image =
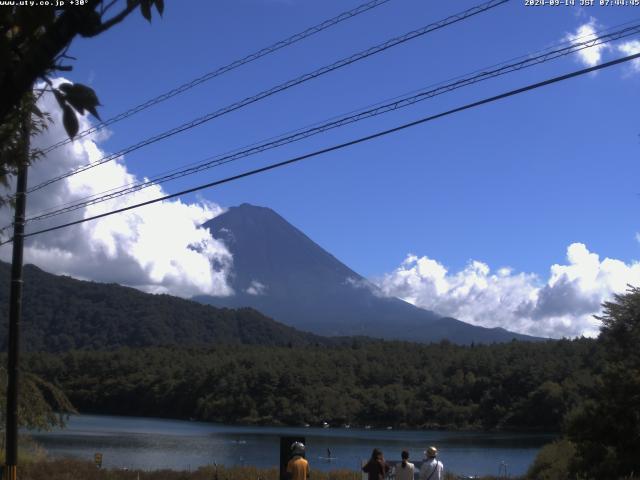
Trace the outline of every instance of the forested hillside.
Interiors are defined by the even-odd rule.
[[[25,358],[25,366],[46,378],[59,383],[79,410],[85,412],[201,419],[210,421],[298,425],[326,421],[332,424],[376,425],[380,426],[530,429],[558,431],[564,414],[581,400],[584,391],[590,387],[600,354],[593,339],[539,343],[515,342],[505,344],[462,347],[445,342],[428,346],[399,342],[354,343],[349,346],[333,346],[300,348],[248,346],[222,346],[211,349],[150,348],[144,349],[122,349],[111,352],[71,352],[63,354],[31,354]]]
[[[250,308],[234,310],[209,306],[167,295],[152,295],[119,285],[90,282],[50,274],[28,264],[24,270],[25,278],[21,337],[23,348],[29,351],[48,351],[57,352],[75,349],[86,349],[90,350],[167,345],[204,346],[216,343],[275,345],[303,345],[329,342],[329,340],[281,324]],[[9,265],[0,261],[0,310],[8,316]],[[0,348],[6,348],[7,322],[0,322]]]

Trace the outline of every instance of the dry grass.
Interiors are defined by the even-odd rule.
[[[232,467],[228,468],[222,467],[215,468],[210,466],[200,468],[194,471],[159,470],[153,471],[105,469],[98,469],[93,463],[71,459],[58,459],[54,460],[41,460],[27,463],[19,467],[18,476],[21,480],[278,480],[278,472],[277,468]],[[362,480],[361,472],[347,470],[337,470],[329,472],[325,472],[315,470],[312,474],[313,480]],[[445,480],[457,480],[458,478],[455,474],[448,472],[445,476]],[[496,480],[495,477],[487,477],[482,480]]]
[[[152,471],[132,470],[98,469],[93,463],[70,459],[57,459],[53,460],[31,462],[19,467],[18,476],[22,480],[162,480],[278,480],[278,472],[277,468],[235,467],[228,468],[222,467],[203,467],[191,472],[171,470],[160,470]],[[344,470],[328,472],[313,471],[313,480],[362,480],[359,472]]]
[[[106,469],[99,469],[91,462],[69,459],[43,460],[39,459],[21,464],[18,469],[18,479],[23,480],[278,480],[278,472],[277,468],[232,467],[228,468],[222,467],[215,468],[210,466],[193,471],[159,470],[153,471]],[[311,480],[362,480],[361,472],[346,470],[337,470],[330,472],[313,471]],[[460,478],[453,473],[446,471],[445,480],[456,480]],[[477,480],[500,480],[495,476],[487,476]],[[508,477],[512,480],[521,480],[525,477]],[[631,478],[624,480],[635,480]]]

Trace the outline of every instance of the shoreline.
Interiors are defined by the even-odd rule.
[[[255,427],[278,428],[323,429],[336,431],[349,430],[384,431],[391,431],[395,430],[413,432],[446,431],[452,431],[462,433],[495,434],[525,434],[555,437],[560,435],[561,431],[550,431],[542,429],[529,428],[513,429],[484,429],[480,427],[448,425],[442,425],[438,424],[412,427],[401,424],[382,425],[368,424],[352,424],[348,427],[341,425],[330,425],[326,428],[321,424],[310,424],[306,425],[294,424],[288,424],[281,422],[237,422],[231,423],[210,421],[192,417],[168,417],[148,416],[141,414],[131,414],[87,411],[67,415],[71,417],[75,415],[84,416],[105,416],[127,418],[139,418],[151,420],[168,421],[195,422],[210,425],[217,425],[229,427]]]
[[[467,475],[489,475],[497,473],[500,462],[506,462],[512,474],[523,475],[531,464],[540,448],[552,440],[550,436],[505,433],[491,434],[476,431],[460,432],[345,429],[284,427],[236,426],[150,417],[110,416],[85,414],[71,417],[66,429],[49,432],[31,432],[32,438],[44,448],[52,458],[60,458],[72,454],[77,459],[93,460],[95,452],[104,453],[104,466],[112,468],[149,469],[161,468],[187,470],[216,463],[233,466],[253,465],[262,469],[278,462],[279,446],[282,437],[303,437],[308,448],[308,456],[315,470],[328,472],[337,469],[358,469],[362,460],[370,457],[372,447],[381,448],[389,462],[398,461],[402,449],[410,450],[412,459],[419,461],[427,445],[438,445],[444,455],[443,460],[448,467]],[[332,462],[319,461],[328,447],[338,457]]]

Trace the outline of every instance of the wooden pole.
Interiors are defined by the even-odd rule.
[[[27,169],[29,157],[30,113],[26,111],[22,123],[22,139],[23,147],[20,155],[16,188],[12,260],[10,294],[9,328],[8,335],[8,362],[7,371],[8,375],[6,417],[6,437],[5,480],[16,480],[17,473],[18,441],[18,393],[19,371],[18,365],[19,357],[19,330],[21,317],[22,303],[23,269],[23,247],[26,203]]]

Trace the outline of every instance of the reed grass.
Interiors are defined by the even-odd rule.
[[[69,459],[54,459],[44,460],[40,459],[36,461],[31,461],[19,466],[18,477],[22,480],[278,480],[279,473],[277,468],[261,468],[246,466],[242,467],[206,466],[193,471],[161,470],[148,471],[99,468],[92,462]],[[313,470],[311,480],[362,480],[361,472],[349,470],[336,470],[328,472]],[[459,478],[453,473],[447,472],[444,480],[455,480]],[[496,477],[483,477],[483,480],[497,480]]]
[[[193,471],[161,470],[146,471],[98,468],[94,463],[72,459],[54,459],[43,461],[29,462],[19,467],[18,475],[21,480],[160,480],[278,480],[279,474],[277,468],[236,467],[218,467],[206,466]],[[313,471],[313,480],[362,480],[359,472],[344,470],[338,470],[330,472]]]

